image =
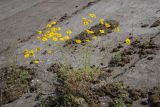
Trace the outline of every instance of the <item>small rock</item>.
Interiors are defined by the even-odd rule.
[[[150,27],[150,28],[154,27],[158,27],[160,24],[160,20],[156,20]]]
[[[153,56],[149,57],[148,56],[147,60],[153,60]]]
[[[144,24],[140,26],[143,28],[145,28],[149,26],[148,24]]]

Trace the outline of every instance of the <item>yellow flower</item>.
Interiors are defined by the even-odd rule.
[[[98,37],[94,36],[91,38],[95,39]]]
[[[62,34],[58,33],[55,35],[60,38],[61,36],[62,38]]]
[[[35,64],[39,64],[39,60],[37,59],[32,62]]]
[[[24,55],[25,58],[29,58],[29,53],[27,53],[25,54]]]
[[[50,25],[56,25],[58,23],[54,21],[50,23],[52,24]]]
[[[93,13],[89,13],[89,16],[92,18],[96,18],[96,15]]]
[[[29,51],[29,56],[32,57],[34,56],[34,51],[32,50]]]
[[[50,31],[55,32],[56,30],[56,28],[54,27],[50,29],[52,30]]]
[[[58,27],[54,29],[56,29],[56,31],[60,31],[61,29],[62,28]]]
[[[94,32],[88,29],[86,30],[88,34],[94,34]]]
[[[71,35],[72,33],[72,32],[69,28],[66,32],[66,34]]]
[[[88,42],[92,42],[88,39],[84,41]]]
[[[89,23],[90,22],[83,22],[83,23],[86,27]]]
[[[100,20],[100,24],[104,24],[104,19],[102,18],[100,18],[99,22]]]
[[[51,24],[46,24],[48,25],[45,27],[50,28],[53,26]]]
[[[66,40],[69,40],[71,38],[68,36],[64,36],[65,41]]]
[[[37,52],[41,50],[38,46],[36,49]]]
[[[114,31],[116,32],[120,32],[120,27],[119,26],[115,28]]]
[[[48,50],[47,52],[48,54],[52,54],[53,53],[52,50]]]
[[[64,41],[66,39],[62,38],[59,38],[60,41]]]
[[[107,23],[105,25],[106,29],[107,28],[111,27],[111,25]]]
[[[82,20],[83,20],[83,24],[86,26],[93,21],[83,17]]]
[[[42,38],[42,41],[46,42],[48,40],[44,35]]]
[[[35,32],[38,34],[42,34],[44,32],[40,31]]]
[[[104,30],[99,30],[100,33],[105,33]]]
[[[128,38],[126,38],[125,42],[128,46],[129,45],[131,44],[131,40]]]
[[[78,44],[82,43],[81,42],[81,40],[77,39],[75,42]]]
[[[57,41],[58,39],[55,37],[52,38],[53,41]]]

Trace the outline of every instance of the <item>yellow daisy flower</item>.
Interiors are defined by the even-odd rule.
[[[96,18],[96,15],[93,13],[89,13],[88,15],[92,18]]]
[[[61,36],[62,38],[62,34],[58,33],[55,35],[60,38]]]
[[[90,23],[88,22],[86,22],[86,21],[82,23],[86,26]]]
[[[64,41],[66,39],[62,38],[59,38],[60,41]]]
[[[29,56],[32,57],[34,56],[34,51],[32,50],[29,51]]]
[[[66,32],[66,34],[71,35],[72,33],[72,32],[69,28]]]
[[[104,30],[99,30],[100,33],[105,33]]]
[[[38,52],[41,50],[38,46],[36,49],[37,53]]]
[[[94,36],[91,38],[95,39],[98,37]]]
[[[82,41],[78,39],[79,40],[74,41],[78,44],[80,44]]]
[[[32,62],[35,64],[39,64],[39,60],[37,59]]]
[[[99,19],[100,23],[100,24],[104,24],[104,19],[102,18]]]
[[[56,29],[56,31],[60,31],[61,29],[62,28],[58,27],[54,29]]]
[[[55,37],[52,38],[53,41],[57,41],[58,39]]]
[[[27,54],[24,54],[24,58],[29,58],[30,57],[29,53],[25,53]]]
[[[64,36],[65,41],[66,40],[69,40],[71,38],[68,36]]]
[[[46,24],[48,25],[45,27],[50,28],[53,26],[51,24]]]
[[[105,25],[106,29],[107,28],[111,27],[111,25],[107,23]]]
[[[128,46],[129,45],[131,44],[131,40],[128,38],[126,38],[125,42]]]
[[[50,25],[56,25],[58,23],[54,21],[50,23],[52,24]]]
[[[94,34],[94,32],[88,29],[85,31],[89,34]]]
[[[48,40],[46,37],[42,37],[42,41],[45,42]]]

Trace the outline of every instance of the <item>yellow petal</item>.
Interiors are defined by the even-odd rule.
[[[104,19],[102,18],[100,18],[99,22],[100,20],[100,24],[104,24]]]
[[[65,41],[66,40],[69,40],[71,38],[68,36],[64,36]]]
[[[111,25],[107,23],[105,25],[106,29],[107,28],[111,27]]]
[[[79,39],[75,41],[78,45],[79,44],[81,43],[81,39],[80,41]]]
[[[70,29],[66,31],[66,34],[70,35],[71,33],[72,35],[72,31]]]
[[[89,13],[89,16],[92,18],[96,18],[96,15],[93,13]]]
[[[28,54],[24,54],[25,59],[26,58],[29,58],[30,55]]]
[[[52,38],[53,41],[57,41],[58,39],[55,37]]]
[[[104,30],[100,30],[99,29],[100,33],[105,33]]]

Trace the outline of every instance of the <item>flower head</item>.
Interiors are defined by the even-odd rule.
[[[94,32],[88,29],[85,31],[89,34],[94,34]]]
[[[66,32],[66,34],[71,35],[72,33],[72,32],[69,28]]]
[[[125,42],[128,46],[129,45],[131,44],[131,40],[128,38],[126,38]]]
[[[78,39],[75,41],[77,44],[80,44],[82,41]]]
[[[68,36],[64,36],[65,41],[66,40],[69,40],[71,38]]]
[[[64,41],[66,39],[62,38],[59,38],[60,41]]]
[[[103,30],[99,30],[100,33],[105,33],[105,31]]]
[[[58,23],[54,21],[50,23],[52,24],[50,25],[56,25]]]
[[[53,41],[57,41],[58,39],[55,37],[52,38]]]
[[[98,37],[94,36],[91,38],[95,39]]]
[[[83,20],[83,24],[86,26],[93,21],[83,17],[82,20]]]
[[[111,27],[111,25],[107,23],[105,25],[106,29],[107,28]]]
[[[39,60],[37,59],[32,62],[35,64],[39,64]]]
[[[46,24],[48,25],[45,27],[50,28],[53,26],[51,24]]]
[[[38,46],[36,49],[37,53],[38,52],[41,50]]]
[[[104,24],[104,19],[102,18],[100,18],[99,22],[100,20],[100,24]]]
[[[96,18],[96,15],[93,13],[89,13],[88,15],[92,18]]]
[[[43,43],[44,41],[45,43],[48,39],[44,36],[42,38]]]

